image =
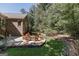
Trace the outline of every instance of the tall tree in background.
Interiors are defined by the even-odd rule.
[[[29,14],[28,15],[30,24],[30,28],[33,30],[37,31],[50,32],[53,30],[56,30],[60,32],[61,31],[63,31],[69,33],[73,35],[77,35],[75,36],[79,35],[79,26],[78,28],[79,24],[79,16],[78,18],[79,14],[79,11],[78,13],[79,8],[79,4],[73,4],[75,3],[69,4],[70,3],[62,4],[64,3],[60,4],[61,3],[57,4],[59,3],[49,4],[45,3],[47,4],[37,4],[31,8]]]
[[[46,11],[49,7],[48,6],[52,4],[35,4],[37,5],[33,5],[29,12],[28,17],[30,25],[30,27],[29,25],[31,32],[32,30],[37,31],[41,31],[42,29],[42,32],[44,28],[45,30],[48,25],[47,24],[48,21],[46,20],[47,14],[46,16]]]
[[[41,31],[45,31],[45,30],[48,26],[47,14],[47,10],[49,7],[48,6],[52,5],[50,4],[37,4],[35,12],[35,16],[34,21],[35,22],[34,25],[35,30]]]
[[[28,24],[28,30],[30,33],[34,31],[33,27],[34,25],[35,13],[35,5],[33,5],[27,15],[27,19],[28,21],[27,26]]]
[[[23,14],[26,14],[28,12],[23,8],[19,11]]]

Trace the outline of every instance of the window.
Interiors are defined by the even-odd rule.
[[[21,26],[21,21],[18,21],[18,26]]]

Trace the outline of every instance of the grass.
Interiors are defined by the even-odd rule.
[[[37,48],[38,47],[34,48],[26,48],[28,47],[20,48],[9,48],[7,51],[8,55],[15,56],[57,56],[62,55],[64,46],[64,43],[61,41],[55,40],[51,40],[48,42],[46,42],[44,46]]]

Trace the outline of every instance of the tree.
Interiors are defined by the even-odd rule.
[[[45,3],[47,4],[38,4],[30,9],[30,11],[28,15],[29,15],[30,23],[32,26],[29,27],[33,29],[31,30],[38,31],[49,32],[53,30],[57,30],[59,33],[61,31],[66,32],[72,35],[78,36],[79,34],[79,26],[78,28],[79,24],[79,19],[78,14],[79,16],[78,8],[79,10],[79,4],[72,4],[74,3],[70,4],[69,3],[63,4],[64,3],[60,4],[60,3],[49,4]]]
[[[28,14],[29,21],[31,26],[28,27],[33,30],[30,31],[34,30],[35,31],[42,31],[40,30],[44,31],[44,28],[45,30],[48,25],[47,22],[49,21],[46,20],[47,14],[46,16],[46,11],[48,7],[50,4],[38,4],[36,5],[37,6],[33,5]]]
[[[52,5],[50,4],[37,4],[36,9],[35,7],[35,12],[34,25],[35,30],[39,31],[43,31],[43,33],[48,26],[49,28],[47,17],[47,10],[49,7],[48,6]]]
[[[19,11],[23,14],[26,14],[28,12],[23,8]]]

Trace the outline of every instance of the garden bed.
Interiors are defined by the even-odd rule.
[[[41,47],[34,47],[26,48],[28,47],[23,47],[19,48],[21,47],[12,48],[8,48],[7,51],[8,55],[13,56],[56,56],[63,55],[63,50],[65,46],[63,42],[62,41],[54,40],[53,39],[47,42]]]
[[[17,37],[6,38],[8,39],[7,42],[7,47],[13,47],[17,46],[15,47],[20,46],[40,46],[44,44],[46,40],[44,36],[29,35],[27,34],[25,35],[21,37],[19,37],[15,38]]]

